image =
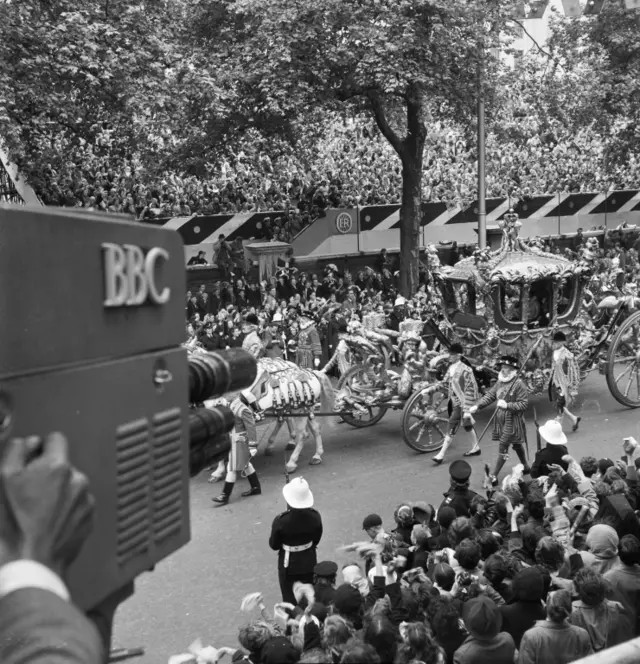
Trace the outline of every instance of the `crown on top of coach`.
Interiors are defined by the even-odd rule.
[[[514,224],[519,221],[519,217],[517,213],[516,214],[513,208],[510,208],[508,212],[504,215],[504,222],[509,225]]]

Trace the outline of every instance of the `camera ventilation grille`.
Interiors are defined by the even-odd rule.
[[[139,555],[147,552],[150,544],[150,498],[149,471],[151,463],[151,456],[149,432],[149,424],[147,419],[140,419],[120,426],[116,431],[116,448],[117,508],[116,512],[117,526],[117,545],[116,552],[118,565],[122,566]]]
[[[153,504],[154,508],[153,527],[153,536],[155,543],[159,544],[167,538],[179,532],[182,526],[183,505],[182,468],[182,417],[180,408],[173,408],[156,414],[153,419],[152,429],[153,435]]]

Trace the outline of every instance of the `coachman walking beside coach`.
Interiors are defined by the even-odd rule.
[[[274,519],[269,542],[271,549],[278,552],[278,575],[283,601],[296,605],[296,601],[293,592],[293,584],[297,581],[310,584],[314,583],[314,569],[317,563],[317,554],[316,549],[322,537],[323,529],[321,515],[313,508],[314,502],[313,495],[308,484],[302,477],[294,479],[283,488],[283,493],[288,509]]]

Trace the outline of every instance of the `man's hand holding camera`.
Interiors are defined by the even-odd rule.
[[[68,446],[66,438],[61,433],[51,433],[43,441],[40,437],[16,438],[8,442],[0,466],[0,568],[14,562],[27,560],[42,564],[62,578],[67,568],[75,559],[91,530],[94,506],[87,478],[70,465],[68,457]]]

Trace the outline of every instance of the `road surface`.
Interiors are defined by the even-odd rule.
[[[248,619],[239,610],[242,597],[249,592],[262,591],[270,608],[280,600],[276,569],[276,554],[267,547],[272,519],[286,507],[282,497],[285,429],[281,432],[274,457],[259,455],[253,460],[262,482],[263,496],[242,499],[239,494],[249,486],[246,480],[239,480],[229,505],[215,509],[210,499],[220,491],[221,484],[208,484],[205,474],[191,481],[191,543],[158,565],[154,572],[139,577],[135,595],[119,608],[116,618],[113,647],[145,647],[146,655],[131,662],[163,664],[170,655],[182,653],[199,636],[209,645],[237,647],[237,628]],[[332,559],[341,565],[351,559],[336,548],[362,538],[361,521],[368,513],[379,513],[387,527],[393,527],[393,510],[403,501],[425,500],[437,506],[448,486],[447,463],[461,457],[471,444],[463,431],[459,433],[442,467],[435,467],[429,455],[418,455],[403,443],[400,432],[400,412],[390,412],[375,427],[357,430],[341,423],[325,428],[325,462],[319,466],[307,465],[313,453],[309,442],[302,456],[298,473],[309,481],[324,523],[324,536],[318,551],[319,560]],[[578,433],[569,434],[569,450],[577,459],[585,455],[619,458],[623,436],[633,436],[640,441],[640,411],[625,409],[608,394],[604,377],[594,373],[582,384],[577,411],[583,417]],[[488,434],[482,444],[483,454],[470,460],[473,470],[471,488],[481,491],[484,463],[495,461],[497,447]],[[551,406],[545,397],[532,398],[540,423],[553,416]],[[535,454],[535,434],[531,407],[528,414],[530,450]],[[477,416],[479,432],[483,429],[491,413],[490,408]]]

